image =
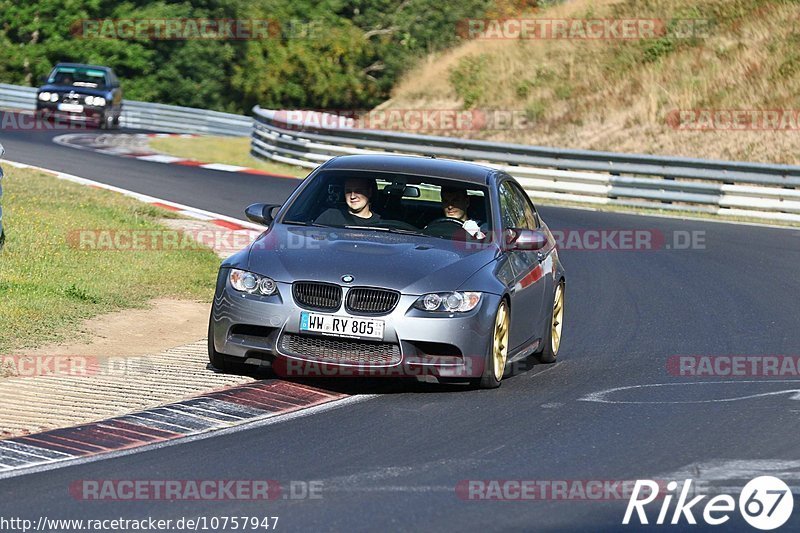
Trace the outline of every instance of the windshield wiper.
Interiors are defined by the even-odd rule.
[[[353,225],[347,225],[342,227],[349,229],[356,229],[375,230],[384,231],[388,232],[390,230],[387,228],[377,226],[373,226]]]
[[[409,235],[426,236],[430,236],[421,232],[413,230],[398,228],[388,228],[380,226],[355,226],[349,225],[344,227],[347,229],[357,229],[376,230],[385,232],[401,234]]]
[[[388,231],[392,233],[421,236],[429,237],[430,236],[420,231],[406,229],[396,228],[388,228]]]
[[[288,225],[295,225],[311,227],[325,227],[327,228],[335,226],[330,226],[314,222],[306,221],[284,221],[281,223]]]

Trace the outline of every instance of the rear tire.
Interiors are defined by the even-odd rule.
[[[535,354],[535,358],[541,363],[549,364],[556,361],[561,341],[563,329],[565,284],[563,279],[558,282],[555,290],[554,299],[549,325],[543,339],[543,346],[541,350]]]
[[[510,320],[510,313],[507,301],[504,298],[499,305],[495,317],[495,323],[493,332],[492,343],[487,352],[484,364],[483,372],[479,382],[480,388],[495,388],[499,387],[504,373],[508,355],[508,336]]]

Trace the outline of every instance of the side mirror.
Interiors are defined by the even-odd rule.
[[[42,85],[47,84],[48,80],[48,76],[46,75],[42,76],[41,76],[40,80]]]
[[[253,222],[267,226],[271,224],[273,220],[272,211],[276,208],[281,206],[277,204],[269,204],[257,203],[251,205],[246,208],[245,213],[246,217]]]
[[[508,229],[506,236],[506,241],[511,250],[537,251],[543,248],[547,245],[548,241],[547,235],[543,232],[538,230],[520,229]]]

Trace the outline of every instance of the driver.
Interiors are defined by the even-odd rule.
[[[347,209],[328,208],[314,221],[319,224],[335,226],[360,225],[376,225],[381,221],[380,216],[371,210],[371,202],[377,193],[377,185],[374,179],[360,178],[346,178],[344,185],[344,192]]]
[[[463,222],[468,221],[467,210],[469,206],[469,199],[467,191],[465,189],[450,187],[442,187],[440,194],[442,207],[445,217],[457,219]]]
[[[445,186],[441,188],[440,194],[441,198],[441,204],[444,216],[462,222],[462,226],[473,238],[482,239],[486,236],[481,230],[480,225],[477,221],[469,219],[467,212],[470,203],[468,193],[466,189]]]

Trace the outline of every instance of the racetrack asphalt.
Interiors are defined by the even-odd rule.
[[[354,394],[377,394],[373,398],[316,414],[129,455],[0,480],[0,516],[91,519],[247,516],[278,516],[280,530],[445,530],[574,530],[613,531],[638,528],[620,525],[628,500],[468,501],[455,488],[463,480],[608,481],[646,479],[683,481],[687,476],[712,486],[740,486],[755,476],[773,473],[794,487],[800,486],[800,404],[790,393],[798,390],[799,377],[679,377],[667,370],[671,355],[800,355],[800,275],[800,231],[548,207],[539,209],[551,229],[579,233],[585,230],[646,230],[672,244],[695,231],[703,246],[638,251],[561,249],[561,257],[568,276],[564,338],[557,365],[539,365],[508,378],[498,390],[470,390],[457,386],[340,380],[314,381],[314,385]],[[194,207],[241,218],[245,206],[256,201],[280,203],[298,182],[160,164],[70,149],[49,142],[58,132],[1,132],[7,159],[66,172]],[[272,479],[287,487],[292,482],[322,482],[321,498],[271,501],[85,501],[70,495],[69,486],[77,480],[197,480]],[[735,511],[725,529],[752,530]],[[800,528],[798,506],[784,529]],[[649,519],[654,522],[661,503],[647,506]],[[702,501],[693,514],[702,525]],[[604,390],[632,387],[604,395]]]

